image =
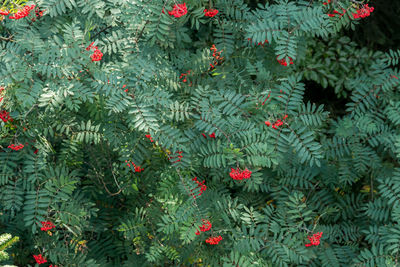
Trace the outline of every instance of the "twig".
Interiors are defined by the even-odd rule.
[[[93,35],[92,39],[93,39],[103,32],[107,30],[113,26],[107,26],[107,27],[103,29],[94,35]]]

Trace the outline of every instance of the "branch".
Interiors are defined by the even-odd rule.
[[[94,35],[92,38],[93,39],[99,35],[103,32],[107,30],[113,26],[107,26],[107,27],[103,29]]]

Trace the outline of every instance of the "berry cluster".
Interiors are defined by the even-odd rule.
[[[187,10],[186,3],[182,3],[184,4],[175,4],[173,8],[173,10],[168,12],[169,15],[178,18],[186,14],[187,14]]]
[[[222,239],[222,237],[220,236],[216,237],[210,237],[206,240],[204,241],[207,243],[211,245],[214,245],[219,243]]]
[[[94,42],[93,42],[85,49],[88,51],[90,50],[94,50],[93,54],[90,56],[93,62],[94,61],[100,61],[102,59],[103,53],[99,50],[97,46],[93,46]]]
[[[279,119],[273,124],[272,123],[272,128],[275,129],[280,126],[283,125],[283,121]],[[267,121],[265,121],[265,124],[269,127],[271,124],[271,122]],[[288,116],[289,115],[285,115],[283,118],[284,121]]]
[[[186,77],[189,73],[190,75],[191,70],[188,70],[187,73],[182,73],[179,78],[184,80],[181,81],[183,82],[187,82],[187,78]]]
[[[154,142],[154,141],[150,134],[144,136],[147,138],[152,142]]]
[[[208,220],[207,220],[202,219],[203,224],[204,225],[200,226],[200,230],[203,232],[209,231],[211,229],[212,225]]]
[[[286,66],[287,66],[287,62],[286,62],[285,58],[284,58],[280,60],[279,61],[277,56],[277,60],[281,65]],[[293,64],[292,58],[290,57],[289,56],[290,64]]]
[[[260,45],[264,47],[265,44],[268,43],[269,43],[267,39],[263,42],[260,42],[256,45],[260,46]]]
[[[35,5],[32,5],[30,6],[27,5],[23,7],[23,9],[18,10],[15,14],[9,17],[9,19],[17,19],[15,20],[23,18],[29,15],[30,11],[34,9],[35,7]]]
[[[17,151],[23,148],[25,146],[21,144],[18,145],[12,144],[8,146],[8,148],[12,148],[10,149]]]
[[[134,162],[129,163],[126,159],[125,163],[126,162],[128,167],[131,167],[131,163],[134,168],[135,172],[138,172],[139,173],[143,171],[144,169],[145,168],[141,168],[141,167],[134,164]]]
[[[331,1],[332,0],[328,0],[328,1],[323,3],[323,5],[328,5]]]
[[[212,226],[212,224],[207,220],[202,219],[203,224],[202,225],[201,227],[200,225],[200,230],[201,232],[205,232],[210,230]],[[197,230],[195,234],[198,235],[200,235],[200,232]]]
[[[52,222],[48,221],[42,221],[41,224],[42,224],[41,231],[47,231],[52,229],[56,227],[55,226]]]
[[[195,177],[191,180],[194,181],[198,184],[197,185],[195,188],[191,189],[190,190],[191,194],[193,197],[195,199],[200,196],[201,196],[204,191],[206,191],[207,187],[204,183],[205,183],[205,180],[204,180],[201,182],[200,183],[197,179],[197,177]],[[194,196],[193,191],[197,189],[198,188],[200,188],[200,190],[199,194],[195,195]]]
[[[183,157],[182,154],[184,152],[180,151],[176,151],[178,152],[176,153],[172,156],[168,156],[168,158],[171,162],[171,160],[176,160],[171,163],[175,163],[180,162]],[[170,154],[172,153],[167,153]]]
[[[263,106],[270,97],[272,95],[269,93],[265,100],[264,100],[262,104]]]
[[[223,60],[223,56],[222,58],[220,55],[223,50],[222,50],[218,52],[217,53],[217,49],[214,44],[213,44],[211,48],[209,49],[213,51],[213,52],[212,56],[214,57],[214,61],[213,64],[210,64],[212,70],[215,66],[216,65],[218,65],[219,61]]]
[[[40,254],[38,255],[33,255],[34,258],[38,265],[39,264],[45,263],[48,261]]]
[[[14,120],[10,117],[9,112],[8,112],[4,110],[0,112],[0,119],[4,120],[2,121],[5,122],[12,121]]]
[[[0,10],[0,15],[6,16],[11,13],[8,11]]]
[[[208,136],[211,138],[214,138],[215,140],[215,132],[214,132]],[[202,133],[202,136],[205,138],[207,138],[206,134]]]
[[[99,50],[97,48],[91,56],[92,61],[100,61],[102,59],[103,53]]]
[[[37,18],[39,18],[43,16],[43,12],[46,10],[42,10],[36,9],[35,12],[35,14],[36,18],[34,18],[32,18],[32,22],[36,21],[36,19]]]
[[[235,169],[231,168],[230,177],[235,180],[239,180],[248,179],[252,176],[251,175],[252,172],[247,169],[247,168],[244,170],[240,170],[239,168]]]
[[[124,90],[124,92],[128,92],[128,88]],[[122,88],[123,89],[127,86],[125,85],[123,85]]]
[[[352,14],[354,19],[363,18],[370,16],[370,13],[373,12],[374,8],[375,7],[368,7],[368,4],[364,4],[362,8],[357,10],[357,13],[354,13]]]
[[[320,244],[320,239],[322,236],[323,232],[318,232],[320,233],[313,234],[313,236],[312,237],[308,236],[308,238],[310,242],[310,243],[304,245],[307,247],[314,246],[312,245],[317,246]]]
[[[44,10],[40,10],[39,9],[35,10],[35,13],[36,17],[42,17],[43,15]]]
[[[326,14],[330,17],[335,17],[336,14],[340,16],[338,17],[342,17],[346,12],[346,9],[343,9],[342,7],[342,11],[343,13],[338,12],[340,11],[334,10],[332,14]]]
[[[208,17],[213,17],[217,15],[219,11],[216,9],[208,9],[210,10],[204,9],[205,16]]]
[[[260,45],[264,47],[264,46],[266,43],[270,43],[269,42],[266,38],[264,42],[260,42],[257,44],[255,45],[259,46],[260,46]],[[252,38],[248,38],[248,40],[250,43],[251,45],[252,41]]]

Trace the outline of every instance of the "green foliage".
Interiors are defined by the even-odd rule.
[[[20,238],[6,262],[21,266],[35,265],[32,255],[42,254],[50,264],[61,266],[376,266],[395,266],[400,259],[400,139],[399,50],[375,51],[359,46],[341,33],[364,21],[351,18],[357,7],[354,1],[337,0],[326,6],[322,1],[299,1],[277,0],[255,6],[242,0],[186,1],[188,13],[179,18],[168,15],[176,2],[165,0],[131,1],[38,0],[34,1],[7,1],[1,8],[14,12],[18,4],[38,5],[27,18],[16,20],[4,19],[0,21],[0,85],[0,112],[7,111],[14,120],[0,120],[0,226],[3,231]],[[237,168],[252,171],[249,179],[233,180],[228,173]],[[306,247],[309,236],[323,231],[319,246]],[[100,61],[91,61],[91,42],[104,54]],[[334,9],[347,9],[346,15],[331,17],[326,15]],[[213,18],[204,16],[204,9],[215,9],[220,12]],[[44,231],[40,228],[45,221],[53,222],[56,228]],[[205,242],[209,237],[223,237],[219,244],[212,245]],[[206,220],[213,224],[210,231],[201,231]],[[4,258],[6,246],[0,241],[0,259]],[[10,144],[25,145],[21,150],[10,149]],[[318,84],[319,93],[311,88],[310,81]],[[318,95],[333,95],[328,101]],[[35,11],[43,11],[43,17],[36,16]],[[277,61],[285,60],[287,67]]]
[[[3,261],[9,259],[9,256],[7,252],[5,252],[5,250],[11,247],[14,243],[18,242],[19,238],[20,237],[13,237],[9,234],[4,234],[0,235],[0,261]]]

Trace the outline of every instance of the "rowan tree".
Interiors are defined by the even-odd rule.
[[[375,14],[374,7],[366,1],[338,0],[298,1],[280,0],[249,7],[243,0],[187,0],[183,2],[167,0],[34,0],[3,1],[0,10],[0,232],[19,237],[19,241],[8,251],[10,265],[27,266],[198,266],[395,266],[399,259],[400,133],[399,50],[376,51],[356,45],[345,33]],[[311,83],[318,85],[318,94],[331,97],[318,97],[310,87]]]

